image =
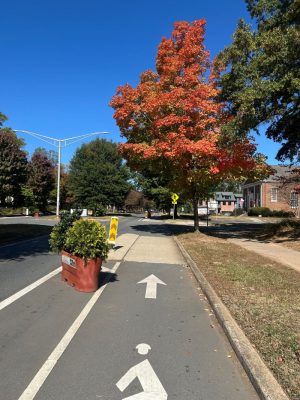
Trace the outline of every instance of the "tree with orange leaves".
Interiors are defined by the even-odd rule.
[[[171,39],[162,39],[159,47],[156,62],[156,72],[148,71],[142,73],[139,84],[134,88],[128,84],[119,87],[110,104],[115,110],[114,117],[123,135],[128,141],[120,146],[121,153],[133,169],[142,170],[149,166],[156,169],[158,174],[169,177],[169,186],[171,190],[177,191],[193,201],[195,221],[195,229],[198,230],[199,223],[197,206],[200,199],[205,199],[217,184],[225,178],[230,179],[245,177],[265,170],[264,160],[262,156],[254,156],[256,148],[249,137],[233,138],[221,132],[222,125],[226,124],[230,118],[225,106],[217,100],[219,93],[217,82],[219,73],[209,59],[209,53],[204,47],[205,19],[192,22],[175,22]]]

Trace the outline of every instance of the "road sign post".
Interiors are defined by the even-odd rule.
[[[175,210],[177,203],[177,199],[178,201],[179,197],[176,193],[172,193],[171,196],[173,206],[174,204],[173,213],[173,221],[175,218]]]

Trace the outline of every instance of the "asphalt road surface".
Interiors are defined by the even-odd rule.
[[[44,237],[0,248],[0,347],[0,400],[61,399],[142,400],[253,400],[258,398],[214,317],[207,302],[174,246],[170,228],[161,221],[144,220],[141,216],[120,218],[119,235],[123,240],[119,256],[116,252],[104,266],[100,279],[101,287],[96,293],[79,293],[61,281],[57,270],[60,264],[59,256],[50,254],[47,242],[48,238]],[[49,273],[54,273],[52,277],[8,304],[4,301]],[[26,219],[23,223],[40,223],[44,222]]]

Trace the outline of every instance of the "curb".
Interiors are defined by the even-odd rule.
[[[188,265],[192,271],[209,302],[230,343],[243,367],[259,396],[263,400],[289,400],[289,398],[283,390],[269,369],[265,364],[258,353],[247,338],[242,330],[233,318],[228,310],[204,276],[199,270],[196,264],[192,259],[183,246],[175,236],[173,237]]]

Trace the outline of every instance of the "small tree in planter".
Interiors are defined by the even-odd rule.
[[[106,260],[110,248],[106,236],[106,230],[104,226],[96,221],[84,220],[76,220],[67,230],[63,239],[62,256],[62,279],[79,291],[90,292],[97,290],[98,286],[99,275],[101,268],[102,262]],[[59,249],[59,243],[54,241],[54,245],[53,249]]]
[[[66,234],[68,230],[76,220],[79,220],[81,212],[80,211],[76,211],[71,214],[68,212],[64,211],[60,213],[60,222],[54,226],[50,235],[50,238],[49,243],[51,247],[52,251],[56,252],[58,253],[62,251],[65,247]]]
[[[105,226],[95,221],[87,220],[80,220],[74,222],[72,226],[68,230],[66,234],[65,246],[68,251],[74,255],[84,260],[84,263],[87,264],[89,260],[101,259],[102,261],[106,260],[110,246],[107,241],[106,235],[106,231]]]

